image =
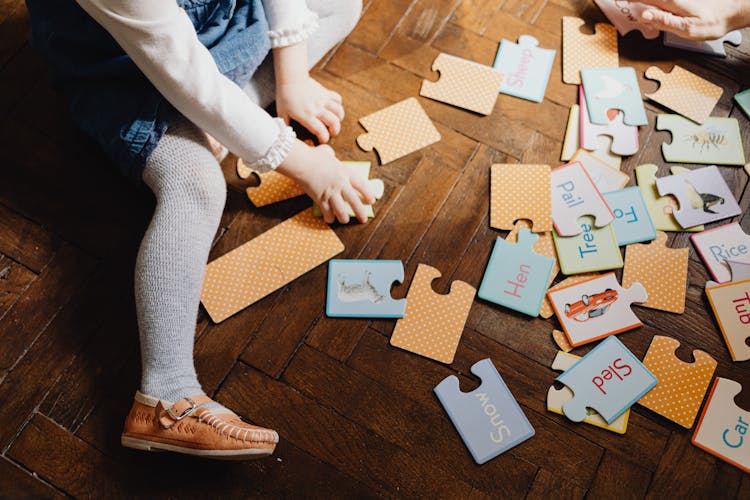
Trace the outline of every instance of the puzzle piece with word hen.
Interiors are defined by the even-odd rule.
[[[535,233],[540,237],[533,246],[533,251],[537,254],[548,257],[554,260],[552,271],[550,275],[548,286],[550,286],[559,273],[560,269],[556,251],[552,236],[552,232],[546,232],[542,233]],[[520,220],[514,224],[513,228],[505,238],[505,242],[512,243],[516,242],[518,233],[523,229],[527,229],[531,230],[531,223],[526,220]]]
[[[394,104],[360,119],[360,123],[368,132],[357,137],[357,143],[359,147],[366,151],[376,150],[380,158],[381,164],[386,164],[427,146],[440,140],[440,134],[419,103],[416,98],[412,97]]]
[[[658,385],[639,400],[639,404],[671,420],[688,429],[692,427],[712,378],[717,364],[715,359],[703,351],[693,350],[694,363],[685,363],[674,355],[681,342],[669,337],[655,335],[643,361],[644,366],[654,374],[659,381]]]
[[[738,361],[750,360],[750,347],[747,343],[747,339],[750,338],[750,280],[728,282],[720,285],[708,281],[706,287],[706,292],[713,311],[733,360]]]
[[[432,65],[432,70],[438,72],[440,76],[438,81],[423,80],[420,95],[484,115],[488,115],[492,113],[504,75],[494,68],[447,54],[442,53],[437,56]]]
[[[454,375],[449,376],[433,389],[477,464],[482,464],[534,436],[535,431],[490,359],[484,359],[471,366],[471,372],[482,380],[481,385],[471,392],[466,393],[461,391],[458,378]]]
[[[517,220],[529,220],[533,222],[533,231],[539,233],[552,231],[552,207],[550,186],[551,178],[551,168],[547,165],[496,164],[491,166],[490,177],[490,226],[497,229],[506,230],[511,230]]]
[[[614,219],[614,215],[584,167],[580,162],[574,162],[551,170],[552,217],[555,230],[559,236],[575,236],[583,231],[578,219],[582,216],[587,215],[594,217],[594,227],[602,227],[611,223]]]
[[[563,405],[563,412],[571,421],[582,422],[588,414],[587,407],[596,410],[607,423],[611,424],[657,384],[658,380],[616,337],[608,337],[574,365],[555,379],[570,388],[575,396]]]
[[[595,25],[595,33],[590,35],[582,33],[580,28],[585,25],[585,21],[579,17],[562,17],[563,44],[563,81],[568,84],[581,84],[580,69],[589,67],[602,68],[615,68],[619,66],[617,31],[612,25],[601,23]]]
[[[677,65],[675,65],[670,73],[666,73],[656,66],[649,67],[645,73],[646,78],[660,82],[658,90],[654,93],[645,95],[650,99],[700,124],[708,118],[718,102],[723,92],[722,88]]]
[[[432,282],[441,276],[438,270],[430,266],[419,264],[406,298],[407,302],[404,318],[397,320],[390,342],[394,346],[446,364],[452,363],[476,292],[475,288],[462,281],[454,281],[451,286],[450,293],[446,295],[436,294],[432,288]]]

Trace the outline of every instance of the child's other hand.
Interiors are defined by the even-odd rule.
[[[349,223],[348,204],[360,222],[365,223],[368,219],[363,203],[370,204],[374,203],[375,199],[367,183],[358,177],[337,158],[330,146],[324,145],[312,148],[297,140],[285,161],[276,169],[281,173],[292,178],[298,183],[320,208],[325,222],[330,224],[336,220],[344,224]]]
[[[315,135],[320,143],[327,143],[330,138],[339,134],[344,114],[341,95],[326,88],[306,74],[305,76],[296,80],[278,85],[276,91],[277,115],[288,123],[290,119],[294,119]]]

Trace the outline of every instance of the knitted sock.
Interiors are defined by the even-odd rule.
[[[193,350],[198,306],[204,273],[209,251],[220,221],[226,198],[225,180],[204,133],[183,117],[174,121],[149,158],[142,177],[156,197],[156,208],[139,250],[135,273],[135,294],[141,347],[142,365],[141,393],[173,402],[185,397],[203,394],[194,366]]]

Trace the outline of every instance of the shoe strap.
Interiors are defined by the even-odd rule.
[[[161,400],[157,403],[155,410],[157,419],[163,428],[168,429],[181,420],[192,415],[200,407],[213,401],[208,396],[202,395],[184,398],[176,402],[168,408],[164,406]]]

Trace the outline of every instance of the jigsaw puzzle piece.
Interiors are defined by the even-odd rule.
[[[556,315],[572,346],[576,347],[612,335],[620,333],[642,326],[641,322],[631,309],[631,304],[647,302],[648,296],[644,287],[639,282],[626,289],[620,286],[614,273],[608,273],[573,285],[548,290],[548,296]]]
[[[581,68],[581,75],[590,121],[594,124],[605,125],[609,123],[608,111],[613,109],[621,111],[624,115],[623,123],[632,126],[647,125],[648,121],[635,71],[632,67],[622,67],[618,68]]]
[[[359,119],[360,123],[368,132],[357,137],[357,143],[359,147],[366,151],[376,150],[380,158],[381,164],[386,164],[436,142],[440,140],[440,134],[419,103],[416,98],[411,97]]]
[[[649,7],[641,3],[618,0],[595,0],[596,3],[613,25],[617,27],[618,32],[623,36],[627,35],[630,31],[640,31],[643,37],[647,39],[653,39],[659,37],[660,31],[650,26],[642,24],[639,20],[642,13]]]
[[[677,231],[698,232],[704,229],[703,225],[685,229],[680,226],[674,218],[673,213],[678,207],[677,200],[672,196],[659,196],[656,184],[656,174],[658,167],[652,164],[645,164],[636,167],[635,171],[638,187],[645,202],[651,219],[656,229],[663,231]],[[670,170],[673,174],[689,172],[690,170],[683,167],[672,167]]]
[[[563,405],[563,412],[571,421],[582,422],[587,416],[587,407],[597,411],[610,425],[658,383],[657,378],[615,337],[608,337],[574,365],[555,379],[573,390],[574,397]]]
[[[369,179],[371,164],[367,161],[345,161],[344,163],[353,171],[355,175],[361,179],[366,181],[372,193],[376,200],[380,200],[384,194],[385,185],[381,179]],[[368,217],[372,219],[375,215],[372,205],[363,205]],[[318,217],[322,217],[322,212],[318,206],[314,203],[313,208],[313,214]],[[356,215],[347,202],[347,209],[349,217],[354,217]]]
[[[582,422],[620,434],[625,434],[630,412],[628,408],[623,414],[618,417],[609,425],[597,412],[591,410],[587,410],[587,415]],[[565,386],[559,390],[552,386],[548,389],[547,400],[547,410],[564,416],[563,406],[574,397],[573,391],[569,388]],[[552,367],[553,370],[564,372],[570,368],[581,359],[581,357],[563,352],[558,352],[553,362]]]
[[[574,155],[571,162],[578,162],[583,165],[600,193],[605,193],[623,188],[629,182],[630,178],[627,174],[609,165],[603,160],[591,153],[583,149],[579,149]]]
[[[666,73],[656,66],[649,67],[645,73],[646,78],[660,82],[658,90],[654,93],[644,95],[648,98],[700,124],[704,123],[708,118],[718,102],[723,92],[722,88],[677,65],[675,65],[670,73]]]
[[[443,296],[432,291],[432,281],[442,276],[437,269],[423,264],[419,264],[406,298],[407,302],[404,317],[397,321],[390,343],[394,346],[448,364],[452,363],[476,292],[475,288],[462,281],[453,281],[449,294]]]
[[[740,107],[748,118],[750,118],[750,89],[741,92],[735,95],[734,98],[735,101]]]
[[[728,260],[726,261],[730,268],[732,276],[732,281],[742,281],[750,279],[750,262],[746,262],[734,260]]]
[[[612,225],[618,246],[650,241],[656,238],[656,231],[639,188],[634,186],[604,193],[605,199],[615,215],[615,219]]]
[[[735,381],[717,376],[692,439],[694,445],[741,469],[746,473],[750,473],[750,437],[747,432],[750,425],[750,412],[738,407],[734,401],[736,397],[742,390],[742,385]]]
[[[531,35],[521,35],[516,43],[503,39],[500,44],[494,63],[494,68],[499,71],[505,76],[500,87],[500,93],[511,95],[535,102],[541,102],[544,97],[556,52],[555,50],[538,48],[539,41]]]
[[[638,127],[624,124],[623,119],[623,113],[616,110],[609,110],[607,115],[608,121],[606,125],[598,125],[591,123],[586,105],[586,99],[582,85],[579,91],[579,107],[580,133],[581,147],[590,151],[596,150],[600,146],[599,141],[601,136],[609,136],[613,138],[610,149],[612,153],[623,156],[630,156],[636,154],[639,149]]]
[[[471,372],[482,380],[481,385],[470,393],[461,392],[458,378],[451,374],[433,389],[477,464],[482,464],[532,437],[535,431],[490,359],[484,359],[471,366]]]
[[[746,342],[750,335],[750,279],[741,281],[734,281],[722,284],[717,284],[710,282],[706,284],[706,293],[718,324],[733,361],[745,361],[750,359],[750,347]]]
[[[656,180],[657,190],[661,196],[670,194],[676,197],[680,208],[672,213],[681,227],[692,227],[697,225],[710,223],[739,215],[742,211],[721,174],[716,166],[710,166],[674,175],[663,177]]]
[[[573,348],[569,343],[567,338],[564,332],[559,330],[553,329],[552,334],[553,340],[560,350],[566,353],[570,352]]]
[[[738,121],[734,118],[723,118],[709,117],[701,126],[678,115],[657,115],[656,130],[667,130],[671,132],[673,142],[662,144],[662,152],[666,161],[671,162],[730,165],[743,166],[745,161],[745,155]]]
[[[692,428],[717,365],[716,360],[702,350],[693,350],[694,363],[685,363],[674,355],[681,342],[669,337],[655,335],[643,361],[644,366],[654,374],[659,382],[656,387],[639,400],[639,404],[671,420],[688,429]]]
[[[330,317],[391,318],[403,318],[406,306],[406,299],[394,300],[391,296],[391,288],[394,283],[403,283],[404,275],[403,262],[396,260],[346,260],[334,259],[329,262],[326,315]]]
[[[534,317],[538,316],[543,298],[546,292],[555,261],[554,259],[534,253],[533,248],[539,237],[526,229],[521,229],[518,233],[518,243],[510,243],[498,236],[478,292],[479,297],[494,303],[528,315]]]
[[[547,165],[496,164],[491,166],[490,179],[491,184],[490,217],[490,226],[497,229],[508,230],[512,229],[516,221],[524,219],[533,221],[533,232],[547,232],[552,230],[552,210],[551,193],[549,188],[551,180],[551,168]]]
[[[591,217],[585,216],[580,219],[580,226],[582,231],[579,235],[568,237],[562,237],[553,232],[553,238],[562,272],[567,275],[578,274],[622,268],[623,264],[622,256],[614,233],[612,224],[599,228],[595,228]]]
[[[674,249],[667,247],[667,235],[663,232],[659,232],[656,240],[647,245],[641,244],[627,245],[622,283],[627,288],[638,281],[645,288],[648,295],[648,300],[640,305],[644,307],[680,314],[684,312],[687,284],[689,252],[688,248]]]
[[[533,251],[537,254],[548,257],[554,260],[553,267],[550,276],[548,286],[550,286],[558,274],[560,269],[551,231],[542,233],[536,233],[539,238],[533,247]],[[526,220],[519,220],[513,227],[504,240],[509,243],[516,243],[518,232],[525,228],[531,230],[532,224]]]
[[[563,38],[562,42],[563,48],[563,82],[570,84],[581,84],[580,69],[589,67],[608,68],[615,68],[619,66],[618,45],[616,29],[612,25],[601,23],[595,25],[594,34],[590,35],[582,33],[580,28],[585,25],[585,20],[575,17],[562,17],[562,24]]]
[[[728,33],[724,36],[718,39],[706,41],[698,41],[685,39],[669,32],[665,32],[664,45],[671,47],[714,56],[726,57],[726,53],[724,44],[729,43],[735,46],[739,46],[742,42],[742,36],[740,31],[735,30]]]
[[[583,273],[585,274],[572,275],[561,281],[548,289],[548,294],[544,298],[540,312],[540,317],[547,319],[551,318],[554,314],[554,310],[549,300],[549,292],[589,280],[590,279],[600,276],[600,273]]]
[[[691,239],[698,253],[716,282],[723,283],[738,279],[731,271],[728,263],[731,259],[740,262],[750,262],[750,235],[746,234],[738,223],[731,223],[692,235]]]
[[[260,181],[259,186],[246,187],[246,194],[255,207],[261,207],[300,196],[305,194],[304,190],[300,187],[290,178],[274,170],[264,173],[256,173]]]
[[[439,81],[423,80],[420,95],[484,115],[488,115],[492,113],[504,75],[500,72],[491,67],[447,54],[441,52],[433,62],[432,71],[439,72]]]
[[[580,138],[580,109],[578,105],[573,105],[570,109],[564,141],[561,154],[561,161],[566,162],[570,162],[575,154],[581,149]],[[612,141],[605,136],[600,136],[596,138],[597,148],[593,150],[591,154],[604,163],[616,170],[620,170],[621,164],[621,157],[615,154],[610,151],[610,142]]]
[[[578,219],[586,214],[594,217],[594,225],[599,228],[609,224],[614,220],[614,215],[584,167],[580,162],[574,162],[551,170],[552,206],[552,219],[557,234],[561,236],[572,236],[580,234],[583,230]]]

